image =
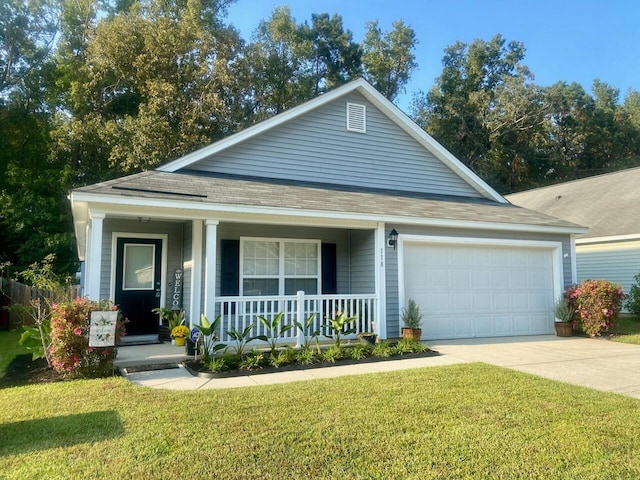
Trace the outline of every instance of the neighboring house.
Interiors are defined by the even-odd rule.
[[[635,282],[633,276],[640,274],[640,168],[633,168],[617,172],[591,177],[527,191],[505,197],[514,204],[589,227],[589,232],[575,236],[577,271],[577,281],[589,279],[605,279],[621,284],[626,293]]]
[[[571,235],[587,231],[580,226],[511,205],[366,82],[357,80],[150,172],[145,172],[73,190],[71,200],[80,259],[86,261],[85,293],[91,299],[113,299],[130,319],[129,332],[136,340],[157,338],[159,318],[150,312],[154,306],[183,307],[192,326],[204,312],[210,319],[222,314],[221,341],[232,327],[241,328],[256,321],[256,315],[284,311],[287,322],[316,313],[315,328],[339,311],[358,316],[357,331],[375,331],[383,338],[400,336],[400,309],[413,297],[424,312],[424,339],[541,334],[553,332],[552,306],[566,284],[573,282]],[[291,330],[286,340],[295,340],[297,332]]]

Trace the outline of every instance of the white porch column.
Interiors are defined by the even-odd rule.
[[[91,300],[100,300],[100,284],[102,267],[101,263],[102,259],[103,225],[103,221],[105,217],[105,213],[95,212],[90,212],[91,225],[90,230],[90,234],[88,240],[89,245],[87,248],[89,255],[86,259],[88,268],[85,295]]]
[[[202,282],[203,252],[203,220],[192,220],[192,244],[191,249],[192,257],[191,280],[190,309],[189,324],[191,329],[200,323],[200,317],[202,306]]]
[[[379,221],[375,233],[375,248],[376,256],[375,260],[376,264],[375,273],[375,291],[377,298],[377,306],[375,318],[376,326],[376,332],[381,339],[387,339],[386,314],[386,275],[385,271],[386,267],[386,239],[385,224]]]
[[[219,222],[218,220],[205,220],[206,231],[205,265],[205,277],[204,306],[205,314],[211,322],[215,317],[215,304],[216,282],[217,246],[217,229]]]
[[[571,268],[572,272],[571,273],[572,283],[574,284],[578,283],[577,270],[577,260],[576,251],[575,234],[570,234],[570,242]],[[563,280],[563,289],[564,287],[564,278]],[[564,258],[563,261],[564,263]]]

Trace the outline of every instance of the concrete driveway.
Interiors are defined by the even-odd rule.
[[[563,338],[549,335],[537,336],[451,340],[429,342],[429,346],[446,356],[452,357],[462,362],[483,362],[537,375],[550,379],[640,398],[640,346],[624,344],[601,339],[578,337]]]

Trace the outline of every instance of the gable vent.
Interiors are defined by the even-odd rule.
[[[349,103],[347,103],[347,130],[353,132],[366,133],[366,106],[364,105]]]

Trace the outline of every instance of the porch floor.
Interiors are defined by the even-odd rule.
[[[184,346],[180,347],[167,343],[157,343],[159,344],[139,345],[131,345],[119,346],[115,362],[115,367],[128,367],[172,364],[176,365],[188,358]]]

